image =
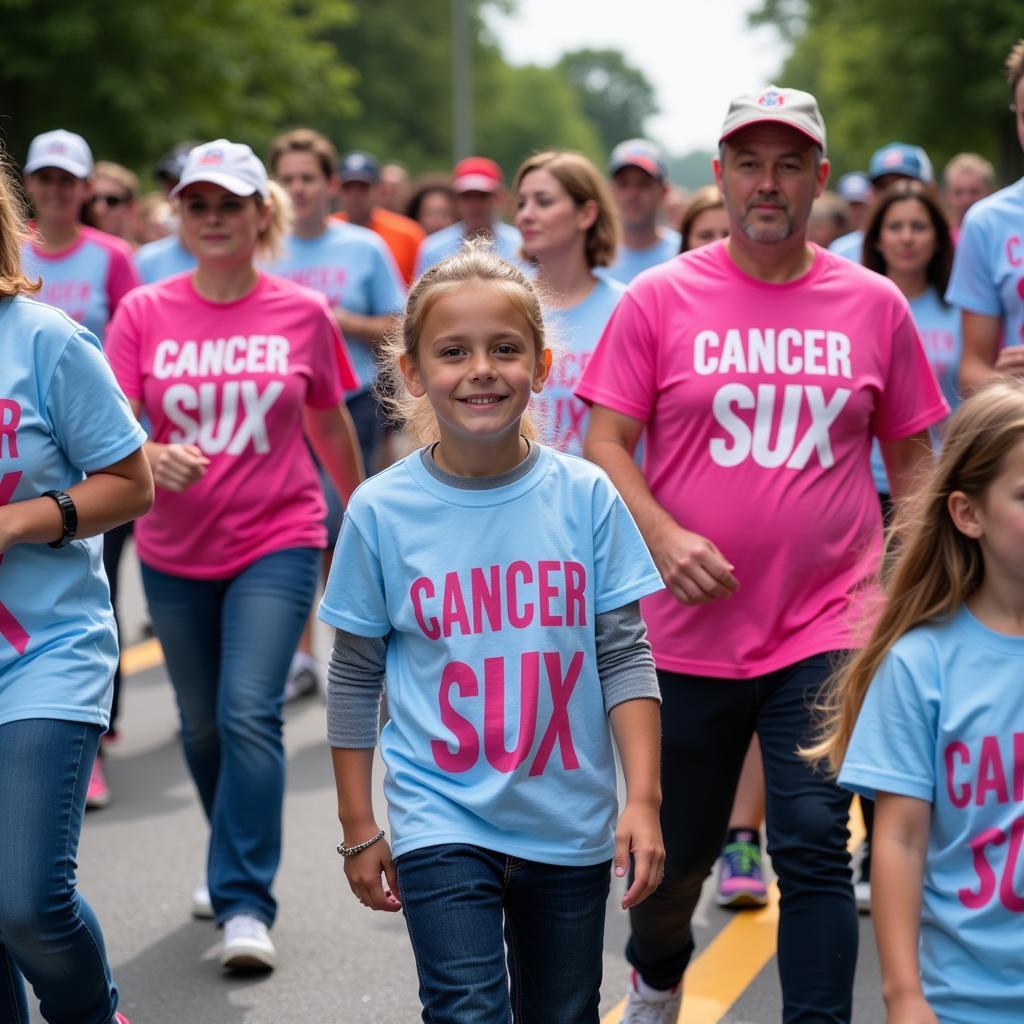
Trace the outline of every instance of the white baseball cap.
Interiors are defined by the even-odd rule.
[[[80,179],[86,179],[91,175],[94,165],[93,156],[89,146],[81,136],[62,129],[58,129],[41,134],[35,137],[30,144],[23,173],[27,175],[46,167],[54,167],[64,170]]]
[[[199,182],[206,182],[218,185],[238,196],[250,196],[257,193],[265,200],[269,191],[267,172],[262,162],[248,145],[218,139],[194,147],[188,154],[177,185],[170,193],[171,198],[177,195],[188,185]]]
[[[779,87],[772,85],[760,93],[740,95],[733,100],[722,128],[719,144],[739,130],[753,124],[766,123],[782,124],[793,128],[818,145],[824,154],[826,150],[826,135],[825,126],[815,96],[800,90]]]

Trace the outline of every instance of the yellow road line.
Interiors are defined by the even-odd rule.
[[[162,664],[164,659],[161,646],[156,638],[152,638],[143,642],[124,649],[121,655],[121,661],[122,673],[126,676],[133,675]]]
[[[738,914],[715,937],[703,952],[692,961],[685,975],[684,992],[679,1021],[688,1024],[717,1024],[742,995],[775,954],[779,912],[779,892],[777,882],[769,885],[769,901],[766,907],[757,911],[744,911]],[[863,840],[865,833],[859,801],[855,800],[851,809],[849,827],[851,835],[849,847],[852,852]],[[620,1024],[626,1003],[623,999],[602,1018],[602,1024]]]

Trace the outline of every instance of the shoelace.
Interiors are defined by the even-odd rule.
[[[678,1018],[679,1010],[679,1004],[675,999],[665,1002],[657,1002],[649,1000],[634,1001],[630,1004],[628,1020],[630,1024],[675,1024]]]
[[[759,848],[756,844],[742,841],[727,845],[722,852],[731,874],[748,876],[760,871],[761,865],[761,856]]]
[[[247,915],[239,915],[229,920],[228,926],[233,938],[254,939],[263,939],[265,935],[265,926],[257,918]]]

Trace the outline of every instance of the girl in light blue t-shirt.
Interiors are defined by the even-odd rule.
[[[532,394],[543,389],[551,364],[538,297],[523,273],[480,245],[430,267],[410,295],[391,363],[408,430],[427,445],[360,486],[349,504],[319,617],[337,628],[328,684],[328,733],[336,776],[346,875],[353,893],[370,909],[404,912],[418,968],[424,1020],[447,1024],[520,1019],[566,1024],[597,1023],[605,910],[611,875],[633,874],[622,906],[634,907],[659,885],[664,857],[659,820],[659,693],[638,601],[663,586],[638,531],[607,477],[590,463],[535,443],[526,411]],[[386,675],[390,719],[381,736],[391,844],[374,817],[371,781],[378,708]],[[627,806],[617,815],[613,733],[627,780]]]
[[[1024,920],[1024,380],[1003,379],[971,395],[949,422],[940,462],[905,511],[897,515],[895,555],[880,616],[864,649],[853,656],[834,683],[823,741],[807,754],[839,771],[839,784],[877,801],[873,842],[872,905],[890,1023],[1011,1024],[1024,1020],[1024,965],[1020,942]]]

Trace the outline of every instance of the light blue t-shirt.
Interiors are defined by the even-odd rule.
[[[284,255],[266,267],[269,272],[283,276],[325,295],[332,309],[341,308],[365,316],[382,316],[401,313],[404,302],[404,286],[393,258],[382,238],[373,231],[332,219],[323,233],[314,238],[303,239],[292,236],[287,239]],[[377,374],[377,364],[372,351],[365,339],[347,333],[345,340],[361,386],[354,394],[364,391],[372,384]]]
[[[415,274],[418,278],[424,271],[434,264],[460,251],[465,241],[465,226],[463,222],[458,222],[425,237],[417,253]],[[523,267],[521,253],[522,239],[518,229],[499,221],[493,227],[493,242],[495,250],[503,259],[517,266]]]
[[[137,450],[146,438],[114,378],[97,339],[57,309],[21,296],[0,301],[0,505],[34,498],[51,489],[65,490],[84,479],[86,473],[110,466]],[[30,718],[57,719],[107,725],[113,675],[118,649],[107,581],[102,562],[102,537],[97,536],[54,549],[39,543],[16,544],[0,557],[0,724]]]
[[[942,1024],[1016,1024],[1024,1019],[1024,686],[1024,639],[995,633],[984,626],[964,607],[948,622],[915,628],[898,640],[871,683],[839,777],[840,785],[871,798],[878,791],[916,798],[932,804],[931,828],[923,884],[920,956],[923,991]]]
[[[667,261],[679,254],[681,243],[681,236],[678,232],[668,228],[658,227],[659,240],[652,246],[642,249],[633,249],[620,244],[615,261],[603,271],[603,275],[627,285],[643,271]]]
[[[864,235],[863,231],[858,230],[850,232],[835,239],[829,246],[829,251],[846,258],[858,264],[862,263],[862,258]]]
[[[541,446],[537,464],[515,482],[482,491],[457,488],[438,480],[424,467],[419,450],[366,482],[352,495],[319,616],[327,623],[362,637],[387,637],[386,688],[391,719],[381,736],[394,854],[447,843],[471,844],[538,862],[565,865],[594,865],[612,857],[617,809],[614,759],[596,660],[594,618],[662,588],[662,583],[633,520],[604,473],[585,461]]]
[[[608,320],[625,290],[625,284],[606,278],[597,278],[596,285],[585,299],[573,307],[545,310],[545,319],[556,348],[549,376],[543,390],[533,401],[539,415],[544,442],[570,454],[581,455],[590,407],[574,395],[575,388],[599,340]]]
[[[77,225],[75,241],[61,252],[48,252],[29,241],[23,242],[21,254],[23,269],[29,278],[39,277],[43,283],[36,299],[59,309],[102,341],[108,324],[120,300],[140,283],[132,258],[131,247],[121,239],[86,225]]]
[[[195,269],[197,262],[195,257],[182,243],[179,235],[175,233],[141,246],[135,253],[135,261],[136,267],[144,283],[153,283],[181,273]]]
[[[961,402],[958,386],[958,375],[962,354],[962,339],[960,314],[957,308],[944,302],[934,288],[929,287],[926,291],[909,302],[911,313],[924,347],[927,357],[943,395],[951,410],[955,411]],[[889,493],[889,486],[878,440],[872,441],[871,466],[875,486],[879,493]],[[940,424],[930,430],[933,450],[938,451],[941,446]]]
[[[964,219],[946,299],[953,305],[973,313],[1004,319],[1003,344],[1008,345],[1024,344],[1024,177],[1017,182],[975,203],[968,211]]]

